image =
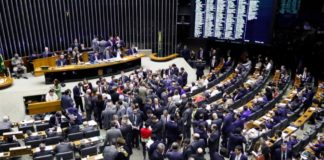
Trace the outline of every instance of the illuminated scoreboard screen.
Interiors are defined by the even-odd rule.
[[[194,0],[194,38],[214,38],[220,40],[232,41],[241,42],[251,43],[268,44],[271,42],[273,22],[274,18],[275,6],[275,0]]]

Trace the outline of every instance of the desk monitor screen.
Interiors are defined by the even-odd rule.
[[[270,44],[272,35],[273,22],[275,10],[275,0],[193,0],[193,11],[194,15],[193,36],[196,38],[211,38],[216,40],[240,43],[243,42],[247,43]]]

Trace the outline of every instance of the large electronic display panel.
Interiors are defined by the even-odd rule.
[[[195,38],[213,38],[221,40],[227,40],[231,41],[252,43],[267,44],[271,42],[273,22],[274,18],[275,7],[276,5],[275,0],[194,0],[194,34],[193,32]]]

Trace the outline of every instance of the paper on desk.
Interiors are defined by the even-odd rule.
[[[88,125],[91,126],[97,126],[97,122],[93,121],[95,120],[90,120],[89,122],[88,120]]]
[[[51,116],[52,115],[47,115],[44,117],[44,121],[49,121]]]
[[[290,126],[286,128],[292,131],[298,130],[296,129],[298,128],[291,126]]]
[[[282,133],[282,137],[285,138],[288,134],[283,132]]]
[[[266,116],[262,117],[266,120],[270,120],[270,117]]]
[[[92,137],[88,139],[92,142],[96,142],[101,140],[100,139],[97,135],[97,137]]]
[[[254,121],[254,124],[260,125],[262,123],[258,120]]]
[[[30,120],[24,120],[20,123],[23,124],[29,124],[34,123],[34,120],[32,119]]]
[[[45,149],[47,151],[52,151],[53,150],[53,146],[46,146]],[[40,148],[38,146],[35,150],[35,152],[40,152]]]

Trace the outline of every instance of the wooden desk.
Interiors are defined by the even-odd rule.
[[[54,67],[56,66],[56,60],[59,58],[56,56],[52,56],[54,57],[40,58],[33,60],[32,65],[33,63],[34,71],[34,76],[39,76],[44,75],[44,71],[40,68],[43,66]]]
[[[14,136],[18,139],[24,139],[24,135],[22,131],[16,131],[12,132],[7,132],[3,133],[3,137],[5,140],[5,138],[10,136]]]
[[[9,149],[10,155],[10,157],[16,157],[24,155],[31,155],[32,153],[31,147],[29,146],[22,146],[20,147],[13,147]]]
[[[130,70],[139,68],[141,65],[141,58],[145,56],[144,54],[138,54],[134,56],[127,56],[117,61],[105,62],[94,64],[73,65],[69,65],[61,67],[50,67],[47,71],[43,71],[45,75],[45,82],[46,84],[50,84],[52,83],[54,79],[59,79],[58,80],[67,82],[70,81],[75,81],[80,80],[86,78],[94,78],[102,76],[109,75],[119,74],[122,70],[126,71],[130,71]]]
[[[26,114],[30,115],[46,113],[54,112],[62,110],[61,109],[61,101],[59,100],[60,101],[44,102],[39,102],[31,103],[27,104]]]
[[[310,107],[303,113],[304,114],[300,116],[293,124],[299,127],[305,124],[308,119],[312,116],[316,109],[315,107]]]
[[[170,55],[165,57],[159,57],[158,58],[157,53],[152,53],[150,57],[150,58],[152,61],[156,61],[161,62],[168,61],[177,57],[178,57],[178,54],[176,53]]]
[[[87,138],[80,140],[74,141],[72,142],[75,147],[78,148],[82,145],[80,144],[90,144],[88,143],[93,144],[95,144],[100,142],[101,141],[101,137],[99,136],[95,137]]]
[[[1,76],[0,79],[0,89],[3,89],[8,87],[12,85],[13,83],[13,78],[11,77],[5,77]]]
[[[33,60],[32,65],[33,63],[34,71],[34,76],[40,76],[44,75],[44,70],[41,69],[42,66],[55,67],[56,67],[56,61],[58,58],[58,56],[54,56],[52,57],[40,58]],[[82,58],[84,62],[88,62],[88,52],[82,52]]]
[[[3,152],[1,153],[0,154],[0,159],[10,159],[10,152]]]

